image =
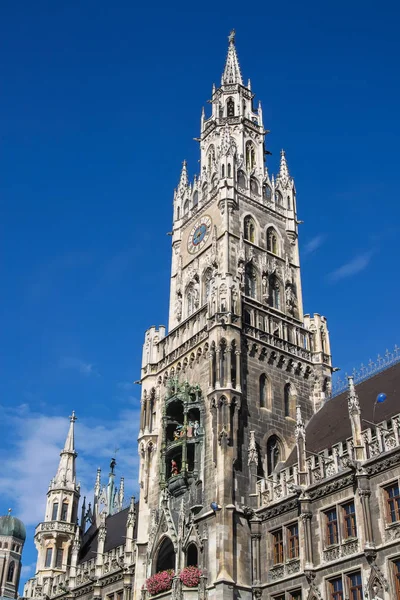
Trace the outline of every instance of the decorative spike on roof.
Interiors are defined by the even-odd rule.
[[[235,46],[235,30],[232,30],[229,36],[229,42],[228,53],[224,71],[222,76],[221,83],[223,85],[235,84],[239,83],[239,84],[243,85],[243,82],[239,64]]]
[[[302,418],[301,407],[300,405],[297,405],[296,410],[296,422],[295,433],[296,439],[299,439],[300,437],[305,438],[305,426]]]
[[[280,167],[279,176],[281,180],[288,180],[289,178],[289,172],[287,163],[286,158],[285,152],[282,148],[281,152]]]
[[[178,192],[183,193],[187,188],[189,183],[188,179],[187,168],[187,164],[186,160],[184,160],[182,166],[182,167],[179,184],[178,187]]]
[[[353,376],[347,376],[349,388],[348,399],[348,404],[349,412],[355,411],[359,411],[360,409],[359,401],[358,396],[355,389],[354,380]]]
[[[73,453],[75,452],[74,443],[74,425],[77,418],[74,410],[72,413],[70,417],[70,425],[64,447],[63,452]]]

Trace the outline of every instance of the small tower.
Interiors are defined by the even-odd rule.
[[[77,455],[74,445],[74,429],[76,418],[74,411],[70,418],[70,425],[64,447],[60,454],[60,460],[56,476],[51,480],[47,494],[47,501],[44,521],[37,526],[34,538],[38,553],[36,575],[39,585],[45,584],[41,579],[46,580],[46,584],[50,584],[52,578],[60,573],[65,573],[69,564],[71,552],[77,528],[77,517],[80,488],[76,481],[76,473],[75,464]],[[43,593],[48,593],[44,588]]]
[[[9,509],[8,515],[0,517],[0,597],[9,598],[18,598],[18,589],[22,564],[21,559],[22,552],[26,536],[26,532],[24,524],[17,518],[11,515],[11,509]]]

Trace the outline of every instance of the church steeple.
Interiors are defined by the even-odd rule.
[[[72,486],[76,485],[76,460],[77,454],[75,450],[74,429],[77,418],[74,410],[70,418],[70,425],[63,449],[60,454],[60,460],[56,476],[53,481],[53,485]]]
[[[228,53],[224,70],[221,81],[221,85],[239,84],[243,86],[243,82],[238,59],[236,51],[235,42],[235,30],[232,30],[229,36],[229,42]]]

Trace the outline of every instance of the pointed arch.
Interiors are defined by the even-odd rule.
[[[234,117],[235,115],[235,108],[234,99],[231,97],[229,97],[226,104],[227,108],[227,117]]]
[[[256,225],[254,219],[249,215],[247,215],[244,219],[243,226],[244,224],[243,232],[244,230],[244,239],[250,242],[255,243],[256,243]]]
[[[193,195],[192,204],[193,208],[196,208],[198,205],[198,193],[196,190]]]
[[[222,164],[221,169],[221,177],[224,178],[225,178],[225,166],[226,165]]]
[[[187,199],[184,204],[183,211],[184,215],[187,215],[189,211],[189,200]]]
[[[275,201],[277,205],[282,206],[283,206],[283,201],[281,193],[279,191],[275,191]]]
[[[209,301],[211,293],[212,267],[207,267],[209,268],[206,268],[203,274],[202,283],[203,283],[202,288],[202,296],[203,304],[207,303]]]
[[[251,177],[250,180],[250,189],[252,193],[258,195],[259,191],[259,185],[255,177]]]
[[[207,164],[208,172],[210,173],[213,171],[215,163],[215,149],[213,144],[211,144],[208,149],[207,154]]]
[[[267,241],[267,251],[268,251],[279,256],[280,255],[279,246],[279,237],[275,227],[271,226],[270,225],[267,229],[266,233]]]
[[[284,385],[284,416],[287,417],[295,418],[296,411],[297,397],[297,391],[295,387],[292,383],[289,382]]]
[[[283,296],[282,291],[283,287],[281,282],[279,278],[274,274],[269,277],[269,304],[274,308],[281,311],[283,304],[282,305],[283,299],[282,301]]]
[[[277,466],[283,459],[283,448],[281,440],[279,439],[277,435],[271,435],[268,439],[266,444],[267,464],[267,474],[270,475],[273,473]]]
[[[257,296],[258,276],[256,268],[250,263],[247,263],[245,271],[245,295],[255,299]]]
[[[259,379],[259,402],[261,408],[265,408],[271,410],[272,408],[272,387],[270,378],[264,373],[262,373]]]
[[[241,170],[240,171],[239,169],[237,178],[238,184],[238,186],[245,189],[247,188],[247,182],[245,173]]]
[[[176,216],[176,220],[179,220],[180,218],[180,208],[181,207],[177,206]]]
[[[14,580],[15,566],[15,562],[13,561],[12,560],[9,564],[7,574],[7,582],[8,582],[12,583]]]
[[[174,570],[175,568],[175,551],[173,543],[169,537],[165,536],[161,541],[156,552],[156,558],[154,566],[154,574],[162,571],[171,569]]]
[[[264,184],[263,189],[263,197],[266,202],[270,202],[271,200],[272,194],[270,186],[268,184]]]
[[[227,168],[227,177],[230,178],[232,177],[232,170],[231,163],[228,163]]]
[[[67,521],[68,513],[68,509],[69,505],[68,501],[64,500],[62,503],[60,520],[63,521]]]
[[[246,162],[246,169],[249,171],[253,169],[256,165],[256,157],[254,144],[250,141],[248,141],[247,140],[245,149],[246,151],[246,156],[245,154]]]

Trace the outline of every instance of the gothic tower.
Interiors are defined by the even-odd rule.
[[[64,447],[60,454],[60,460],[56,476],[51,480],[47,494],[46,508],[44,521],[36,527],[34,539],[38,554],[36,573],[37,584],[43,595],[50,595],[50,590],[53,578],[61,573],[65,573],[69,564],[74,540],[77,528],[77,518],[80,493],[79,485],[76,481],[75,463],[77,454],[74,445],[74,427],[76,419],[74,411],[70,419],[70,425]]]
[[[6,516],[0,516],[0,598],[17,598],[22,564],[21,562],[22,552],[26,537],[26,532],[25,527],[21,520],[11,515],[11,508]]]
[[[271,177],[265,164],[267,131],[264,127],[261,103],[256,109],[250,83],[244,85],[232,33],[220,87],[212,89],[211,116],[201,115],[199,175],[190,184],[185,161],[174,197],[169,329],[152,327],[146,332],[143,352],[141,416],[139,439],[141,493],[137,542],[136,599],[149,575],[172,567],[177,574],[185,565],[198,565],[203,573],[200,590],[211,598],[233,598],[239,591],[242,597],[250,598],[258,582],[252,580],[249,514],[255,501],[258,477],[275,472],[294,446],[297,406],[306,421],[318,410],[330,390],[331,364],[327,319],[317,314],[312,317],[303,313],[299,254],[296,188],[282,150],[278,175]]]

